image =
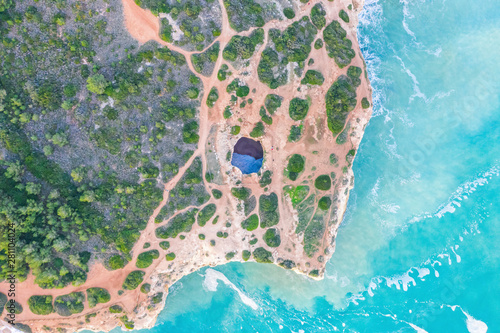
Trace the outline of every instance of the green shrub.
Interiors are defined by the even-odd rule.
[[[199,125],[197,121],[193,120],[191,121],[186,123],[183,127],[183,139],[184,143],[192,144],[193,143],[198,143],[199,139],[198,131],[199,129]]]
[[[288,7],[283,9],[283,13],[287,19],[293,19],[295,17],[295,13],[293,9],[294,8]]]
[[[332,202],[331,201],[330,197],[325,196],[321,198],[318,203],[318,208],[322,209],[323,210],[328,210],[330,207]]]
[[[326,22],[326,18],[325,17],[326,13],[322,5],[318,3],[311,9],[311,19],[312,23],[317,27],[315,28],[321,29],[325,26]]]
[[[56,297],[54,303],[54,307],[57,313],[62,316],[69,316],[74,314],[81,313],[84,309],[84,304],[85,298],[84,293],[80,292],[72,292],[72,293]]]
[[[146,268],[150,266],[153,262],[153,260],[159,258],[159,254],[158,250],[151,250],[142,253],[138,255],[136,263],[136,267],[139,268]]]
[[[333,21],[323,30],[323,38],[329,57],[334,58],[338,66],[342,68],[348,65],[355,56],[355,52],[352,48],[352,41],[347,38],[346,32],[337,21]]]
[[[231,110],[229,106],[226,106],[225,111],[224,109],[223,115],[224,119],[229,119],[232,115],[232,114]]]
[[[117,305],[114,305],[109,308],[110,313],[119,313],[123,312],[123,310],[121,306]]]
[[[246,86],[239,86],[236,91],[236,95],[239,97],[245,97],[249,94],[250,90],[248,86],[244,85]]]
[[[259,197],[259,208],[260,224],[261,228],[265,228],[273,226],[279,223],[278,198],[274,192],[268,195],[264,195],[264,194]]]
[[[221,191],[217,189],[213,189],[212,192],[213,197],[216,199],[220,199],[222,197],[222,193]]]
[[[348,12],[346,12],[342,9],[341,11],[340,9],[339,16],[344,22],[349,23],[349,17],[347,13]]]
[[[349,124],[348,124],[341,133],[337,136],[336,141],[337,144],[341,145],[347,142],[349,130],[350,128]]]
[[[195,221],[195,216],[199,209],[190,209],[190,210],[175,216],[170,220],[166,226],[163,226],[156,229],[156,236],[163,239],[172,238],[176,238],[180,233],[185,232],[189,232],[191,229]]]
[[[314,277],[318,277],[319,275],[319,270],[315,269],[316,270],[312,270],[309,272],[309,276]]]
[[[122,289],[127,290],[133,290],[137,288],[143,281],[143,278],[145,274],[145,272],[138,270],[129,273],[124,282],[122,286]]]
[[[287,166],[288,176],[292,181],[296,180],[299,174],[303,171],[305,163],[305,158],[301,155],[297,154],[293,154],[290,158]]]
[[[241,127],[237,125],[233,126],[232,127],[230,133],[233,135],[238,135],[240,133]]]
[[[124,267],[128,262],[121,256],[117,254],[109,258],[108,263],[108,265],[111,269],[112,270],[120,269]]]
[[[105,289],[101,288],[91,288],[87,289],[87,298],[90,309],[94,307],[98,304],[102,303],[106,303],[110,301],[110,296],[109,292]]]
[[[254,238],[250,240],[249,243],[251,245],[255,245],[258,241],[258,239],[256,238]]]
[[[273,122],[273,118],[268,115],[267,114],[266,109],[263,107],[261,107],[259,113],[263,122],[269,125],[271,125]]]
[[[315,70],[308,70],[305,75],[303,79],[301,80],[301,84],[319,85],[323,85],[324,79],[323,75],[319,72]]]
[[[206,103],[208,107],[212,108],[219,97],[217,88],[216,87],[212,87],[207,97]]]
[[[157,304],[161,302],[163,298],[163,294],[164,293],[160,292],[156,294],[152,297],[152,302],[153,304]]]
[[[264,103],[265,107],[270,114],[273,115],[277,109],[281,106],[283,99],[284,98],[280,96],[275,94],[268,94],[265,99]]]
[[[166,260],[169,261],[173,261],[176,257],[175,253],[168,253],[166,256]]]
[[[361,105],[363,109],[366,109],[370,107],[370,104],[367,98],[365,97],[363,97],[361,101]]]
[[[265,187],[270,184],[271,184],[272,180],[272,171],[268,170],[267,170],[261,175],[263,176],[259,179],[259,183],[260,187]]]
[[[228,260],[228,261],[232,259],[233,259],[236,254],[236,251],[234,251],[227,253],[225,256],[226,260]]]
[[[249,257],[250,259],[251,253],[249,250],[243,250],[242,254],[242,258],[244,261],[248,261]]]
[[[344,128],[347,117],[350,111],[354,109],[356,105],[356,91],[352,84],[351,79],[345,75],[341,75],[332,85],[328,91],[325,98],[326,106],[328,127],[334,135],[340,133]]]
[[[280,235],[277,229],[271,228],[267,230],[266,229],[265,235],[264,233],[263,239],[268,246],[271,247],[279,247],[279,246],[281,243]]]
[[[325,191],[329,190],[331,187],[331,179],[329,175],[319,175],[315,180],[315,187],[320,190]]]
[[[199,73],[206,76],[211,76],[215,66],[218,56],[220,47],[219,42],[215,42],[212,46],[209,47],[206,51],[202,53],[194,54],[191,57],[194,69]]]
[[[329,158],[330,162],[332,165],[336,165],[338,162],[338,158],[336,154],[332,153]]]
[[[288,141],[291,142],[296,142],[300,140],[302,133],[303,125],[295,126],[297,125],[292,125],[291,130],[290,128],[290,133],[288,137]]]
[[[265,130],[264,126],[262,122],[258,122],[250,133],[250,137],[255,138],[256,138],[260,137],[264,135],[264,130]]]
[[[241,224],[242,228],[248,230],[246,231],[251,231],[256,230],[259,224],[259,219],[257,214],[253,214],[242,222]]]
[[[209,204],[203,208],[198,214],[197,221],[199,226],[203,227],[212,217],[215,214],[216,210],[216,205],[214,204]]]
[[[186,90],[187,97],[191,99],[197,99],[199,95],[199,89],[195,87],[191,87]]]
[[[46,295],[39,296],[37,295],[35,296],[31,296],[28,300],[28,305],[30,310],[33,314],[40,315],[47,315],[55,311],[54,310],[52,303],[52,299],[53,300],[52,296]]]
[[[253,256],[256,262],[261,263],[272,263],[273,261],[272,253],[268,251],[264,248],[263,247],[259,247],[253,251]]]
[[[309,108],[309,101],[295,97],[290,101],[289,110],[289,114],[292,119],[296,121],[303,120],[306,116],[308,112]]]
[[[170,243],[167,241],[162,241],[159,243],[160,247],[164,250],[166,250],[170,247]]]
[[[348,69],[347,74],[348,76],[351,80],[353,86],[357,88],[361,83],[360,77],[362,73],[362,69],[356,66],[350,66]]]
[[[203,234],[199,234],[198,236],[200,240],[205,240],[205,235]]]
[[[314,44],[314,48],[317,49],[317,50],[322,48],[324,44],[322,39],[317,39]]]
[[[241,36],[237,35],[233,36],[229,42],[224,49],[223,53],[223,57],[225,60],[233,62],[237,60],[243,60],[250,59],[254,53],[257,45],[262,43],[264,40],[264,29],[256,29],[248,36]]]
[[[232,188],[231,191],[232,195],[238,199],[240,200],[244,200],[248,199],[251,193],[251,190],[245,187],[240,187],[238,188]]]
[[[224,5],[226,9],[231,28],[238,32],[245,31],[253,27],[260,27],[264,26],[265,22],[262,13],[263,9],[261,5],[253,0],[233,0],[231,1],[224,1]]]
[[[140,289],[141,292],[145,294],[149,293],[151,289],[151,285],[149,283],[146,283],[142,284],[142,285]]]
[[[222,64],[217,74],[217,77],[219,81],[223,81],[229,76],[233,74],[229,71],[228,70],[229,68],[227,64]]]

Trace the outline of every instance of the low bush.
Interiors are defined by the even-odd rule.
[[[283,99],[284,98],[280,96],[275,94],[268,94],[265,99],[264,104],[267,111],[272,115],[276,112],[277,109],[281,106]]]
[[[80,313],[84,310],[84,306],[83,302],[85,301],[85,297],[84,293],[80,292],[73,292],[66,295],[62,295],[55,298],[54,307],[57,313],[62,316],[70,316],[74,314]]]
[[[314,48],[317,49],[317,50],[322,48],[324,44],[322,39],[317,39],[314,44]]]
[[[340,9],[339,16],[344,22],[349,23],[349,17],[347,13],[347,12],[342,9],[341,11]]]
[[[143,281],[143,278],[145,274],[145,272],[138,270],[129,273],[124,282],[122,286],[122,289],[127,290],[133,290],[137,288]]]
[[[240,200],[244,200],[248,199],[251,193],[251,190],[245,187],[240,187],[236,188],[236,187],[231,189],[231,194],[235,197]]]
[[[203,208],[203,209],[199,211],[198,215],[197,220],[198,225],[202,227],[210,220],[215,213],[216,211],[216,205],[214,204],[208,204],[208,205]]]
[[[112,270],[120,269],[124,267],[128,262],[120,255],[117,254],[109,258],[108,263],[108,265],[111,269]]]
[[[243,250],[242,254],[242,258],[244,261],[248,261],[249,257],[250,259],[251,253],[249,250]]]
[[[261,228],[265,228],[273,226],[279,223],[278,198],[274,192],[268,195],[264,195],[264,194],[259,197],[259,208],[260,224]]]
[[[166,256],[166,260],[169,261],[173,261],[176,257],[175,253],[168,253]]]
[[[290,133],[288,137],[288,141],[291,142],[296,142],[300,140],[302,133],[303,125],[295,126],[297,125],[292,125],[291,130],[290,128]]]
[[[220,199],[222,197],[222,193],[221,191],[217,189],[213,189],[212,192],[213,197],[216,199]]]
[[[262,122],[258,122],[255,126],[250,133],[250,137],[255,138],[256,138],[260,137],[264,135],[265,128]]]
[[[105,289],[101,288],[91,288],[87,289],[87,298],[90,309],[94,307],[98,304],[102,303],[106,303],[110,301],[110,296],[109,292]]]
[[[324,77],[323,76],[319,71],[313,70],[308,70],[305,75],[303,79],[301,80],[301,84],[320,85],[322,85],[324,81]]]
[[[272,263],[273,261],[272,253],[268,251],[264,248],[263,247],[259,247],[253,251],[253,256],[256,262],[261,263]]]
[[[121,306],[117,305],[114,305],[109,308],[110,313],[119,313],[123,312],[123,310]]]
[[[159,254],[158,250],[150,250],[139,254],[136,263],[136,267],[139,268],[146,268],[150,266],[153,262],[153,260],[159,258]]]
[[[141,292],[145,294],[149,293],[150,289],[151,291],[151,285],[149,283],[146,283],[142,284],[142,285],[140,289]]]
[[[287,19],[293,19],[295,17],[295,13],[293,9],[294,8],[288,7],[283,9],[283,13]]]
[[[326,13],[322,5],[318,3],[311,9],[311,13],[310,15],[312,23],[317,27],[315,28],[321,29],[325,26],[326,22],[326,18],[325,17]]]
[[[246,231],[251,231],[256,230],[259,224],[259,219],[257,214],[253,214],[250,216],[241,223],[242,228],[248,230]]]
[[[341,27],[340,23],[336,21],[332,21],[323,31],[323,38],[329,57],[334,58],[338,66],[342,68],[348,65],[355,56],[355,52],[352,48],[352,41],[347,38],[347,34],[345,30]]]
[[[37,295],[35,296],[31,296],[28,300],[28,305],[30,310],[33,314],[40,315],[47,315],[55,311],[52,304],[53,296],[43,295],[39,296]]]
[[[331,201],[330,197],[325,196],[321,198],[318,203],[318,208],[320,208],[322,210],[328,210],[330,207],[332,202]]]
[[[361,105],[363,109],[366,109],[370,107],[370,104],[367,98],[365,97],[363,97],[361,101]]]
[[[288,162],[287,168],[289,180],[295,181],[300,173],[304,170],[305,160],[304,156],[297,154],[293,154],[290,158]]]
[[[170,243],[167,241],[162,241],[159,243],[160,247],[164,250],[166,250],[170,247]]]
[[[332,184],[331,183],[331,179],[329,175],[321,175],[316,178],[314,183],[316,188],[323,191],[326,191],[330,189]]]
[[[277,229],[271,228],[267,230],[266,229],[265,235],[264,233],[263,239],[268,246],[271,247],[278,247],[281,243],[280,235]]]
[[[207,97],[206,104],[208,107],[212,108],[219,97],[218,91],[216,87],[212,87]]]
[[[228,260],[228,261],[232,259],[233,259],[236,254],[236,251],[234,251],[227,253],[225,256],[226,260]]]
[[[289,110],[289,114],[292,119],[296,121],[303,120],[306,116],[308,112],[309,108],[309,102],[310,101],[296,97],[290,101]]]

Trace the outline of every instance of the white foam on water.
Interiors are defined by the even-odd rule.
[[[488,330],[488,326],[484,322],[477,319],[473,317],[468,313],[461,308],[461,306],[457,305],[442,305],[441,307],[445,306],[449,307],[452,311],[455,311],[458,307],[466,317],[466,322],[467,330],[471,333],[486,333]]]
[[[246,295],[238,288],[222,273],[210,268],[205,271],[205,278],[203,282],[203,286],[209,291],[213,292],[217,291],[218,281],[222,281],[225,285],[237,292],[240,298],[243,303],[249,306],[254,310],[257,310],[259,307],[255,301]]]
[[[416,329],[414,330],[418,333],[428,333],[427,331],[411,323],[408,323],[408,325],[414,329]]]

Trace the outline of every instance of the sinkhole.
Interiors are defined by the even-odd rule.
[[[237,142],[234,147],[231,162],[232,165],[240,169],[243,174],[247,174],[256,173],[261,169],[263,161],[263,149],[261,143],[246,137],[241,137]]]

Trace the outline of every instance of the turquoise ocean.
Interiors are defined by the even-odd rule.
[[[324,281],[314,281],[271,265],[233,263],[214,268],[206,268],[185,277],[172,286],[163,311],[153,329],[139,332],[416,332],[500,332],[500,60],[500,12],[498,0],[467,1],[463,0],[368,0],[360,17],[358,32],[374,93],[374,114],[367,128],[354,165],[355,183],[337,239],[336,251],[328,263]]]

